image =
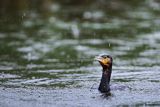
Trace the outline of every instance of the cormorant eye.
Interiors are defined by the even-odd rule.
[[[101,56],[105,59],[108,57],[106,56]]]
[[[107,56],[107,58],[110,58],[110,56]]]

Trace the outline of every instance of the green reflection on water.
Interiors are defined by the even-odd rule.
[[[62,1],[55,0],[55,1],[50,0],[44,1],[32,1],[31,3],[26,0],[20,1],[21,0],[11,1],[7,3],[3,0],[0,3],[0,49],[0,65],[4,67],[0,72],[6,74],[14,74],[21,77],[18,78],[30,79],[33,77],[38,78],[42,78],[44,77],[52,79],[58,79],[68,74],[72,75],[73,74],[89,74],[85,69],[76,73],[76,69],[83,67],[87,67],[93,64],[93,57],[99,53],[104,52],[109,52],[113,53],[113,55],[117,55],[119,60],[123,60],[127,62],[131,65],[137,65],[132,63],[132,59],[137,59],[140,57],[140,53],[153,48],[158,48],[143,44],[137,45],[134,42],[133,49],[125,51],[118,48],[122,47],[121,44],[128,40],[133,42],[139,39],[139,35],[144,34],[151,33],[160,30],[159,21],[158,7],[154,9],[147,0],[145,1],[133,0],[129,1],[125,0],[111,1],[103,1],[105,0],[97,1],[88,0],[86,1],[76,1],[72,0]],[[48,70],[63,70],[63,71],[56,74],[51,74]],[[120,52],[125,54],[114,54],[114,53],[115,49],[119,49]],[[8,79],[2,79],[4,85],[8,80],[12,80],[12,78]],[[141,66],[150,66],[147,62],[140,65]],[[3,70],[8,68],[6,67],[12,67],[13,70]],[[30,55],[37,58],[33,59],[28,57]],[[82,46],[85,47],[78,50],[78,46]],[[110,42],[110,40],[117,40],[117,42]],[[100,40],[97,44],[94,40]],[[44,71],[43,73],[37,71],[39,70]],[[66,72],[65,70],[71,70],[70,72]],[[155,62],[152,63],[156,66]],[[79,32],[76,35],[75,32]],[[65,40],[68,40],[65,44]],[[132,46],[128,46],[128,48],[132,47]],[[129,44],[125,44],[126,46]],[[119,44],[118,39],[120,42]],[[18,50],[23,49],[20,51]],[[66,84],[67,82],[62,85]]]
[[[159,104],[154,98],[157,98],[159,78],[159,59],[160,57],[158,53],[160,40],[159,38],[160,24],[160,7],[160,2],[157,0],[104,0],[35,0],[30,1],[26,0],[1,0],[0,3],[0,83],[1,87],[15,88],[24,87],[24,88],[31,87],[39,88],[39,87],[55,89],[71,89],[71,95],[75,88],[76,89],[81,87],[80,92],[76,91],[72,100],[68,100],[69,96],[67,92],[61,96],[58,94],[52,93],[59,97],[54,98],[52,99],[62,98],[62,102],[67,98],[68,102],[75,102],[81,100],[83,100],[82,106],[86,106],[86,103],[90,102],[90,98],[94,97],[94,101],[96,96],[90,96],[84,95],[84,91],[89,90],[95,82],[98,86],[100,80],[101,72],[96,72],[100,69],[98,64],[93,61],[96,55],[104,52],[112,55],[114,59],[113,68],[116,68],[117,72],[113,72],[113,78],[112,83],[121,84],[125,84],[132,87],[131,93],[126,90],[115,91],[114,101],[109,100],[109,104],[121,101],[119,106],[129,106],[121,102],[124,102],[123,98],[131,98],[131,94],[136,93],[132,98],[134,103],[133,106],[155,106]],[[146,96],[151,97],[150,103],[146,104],[142,98],[138,90]],[[14,98],[14,104],[20,99],[18,95],[18,100]],[[133,67],[139,67],[138,69],[144,68],[138,71]],[[152,35],[154,33],[158,32],[158,36]],[[154,96],[154,89],[157,92]],[[148,93],[143,92],[147,89]],[[8,96],[11,94],[6,91]],[[131,72],[127,69],[132,69],[132,72]],[[96,93],[88,92],[94,95]],[[115,75],[119,75],[115,79]],[[128,104],[132,106],[129,101]],[[43,102],[42,99],[40,104]],[[78,96],[79,94],[82,98]]]
[[[126,55],[123,55],[123,58],[125,59],[132,60],[130,59],[134,58],[132,59],[137,58],[140,56],[139,54],[144,51],[150,48],[148,45],[144,44],[145,45],[141,45],[136,47],[132,50],[129,50]]]

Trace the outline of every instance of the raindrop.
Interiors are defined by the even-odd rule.
[[[71,30],[74,37],[75,38],[79,38],[80,31],[77,25],[78,24],[72,24],[71,26]]]
[[[22,18],[23,19],[26,15],[26,13],[23,13]]]
[[[110,43],[108,45],[110,48]]]
[[[28,53],[27,57],[28,61],[31,61],[31,53]]]
[[[26,13],[23,13],[23,16],[26,16]]]

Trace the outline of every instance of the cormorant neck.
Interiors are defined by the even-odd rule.
[[[103,93],[107,93],[110,92],[110,84],[109,86],[110,82],[110,79],[112,70],[112,66],[111,66],[108,68],[109,67],[105,68],[103,66],[102,75],[101,81],[99,87],[99,91]]]

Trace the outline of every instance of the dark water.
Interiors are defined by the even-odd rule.
[[[120,106],[160,106],[160,2],[157,0],[129,0],[107,0],[89,0],[85,1],[77,0],[56,1],[48,0],[31,1],[25,0],[2,0],[0,3],[0,92],[0,106],[3,107],[54,107],[97,107]],[[97,90],[101,76],[101,68],[98,63],[94,61],[94,57],[102,53],[106,53],[112,55],[114,62],[111,83],[113,87],[128,87],[123,89],[118,89],[112,90],[112,96],[108,98],[104,98]]]

